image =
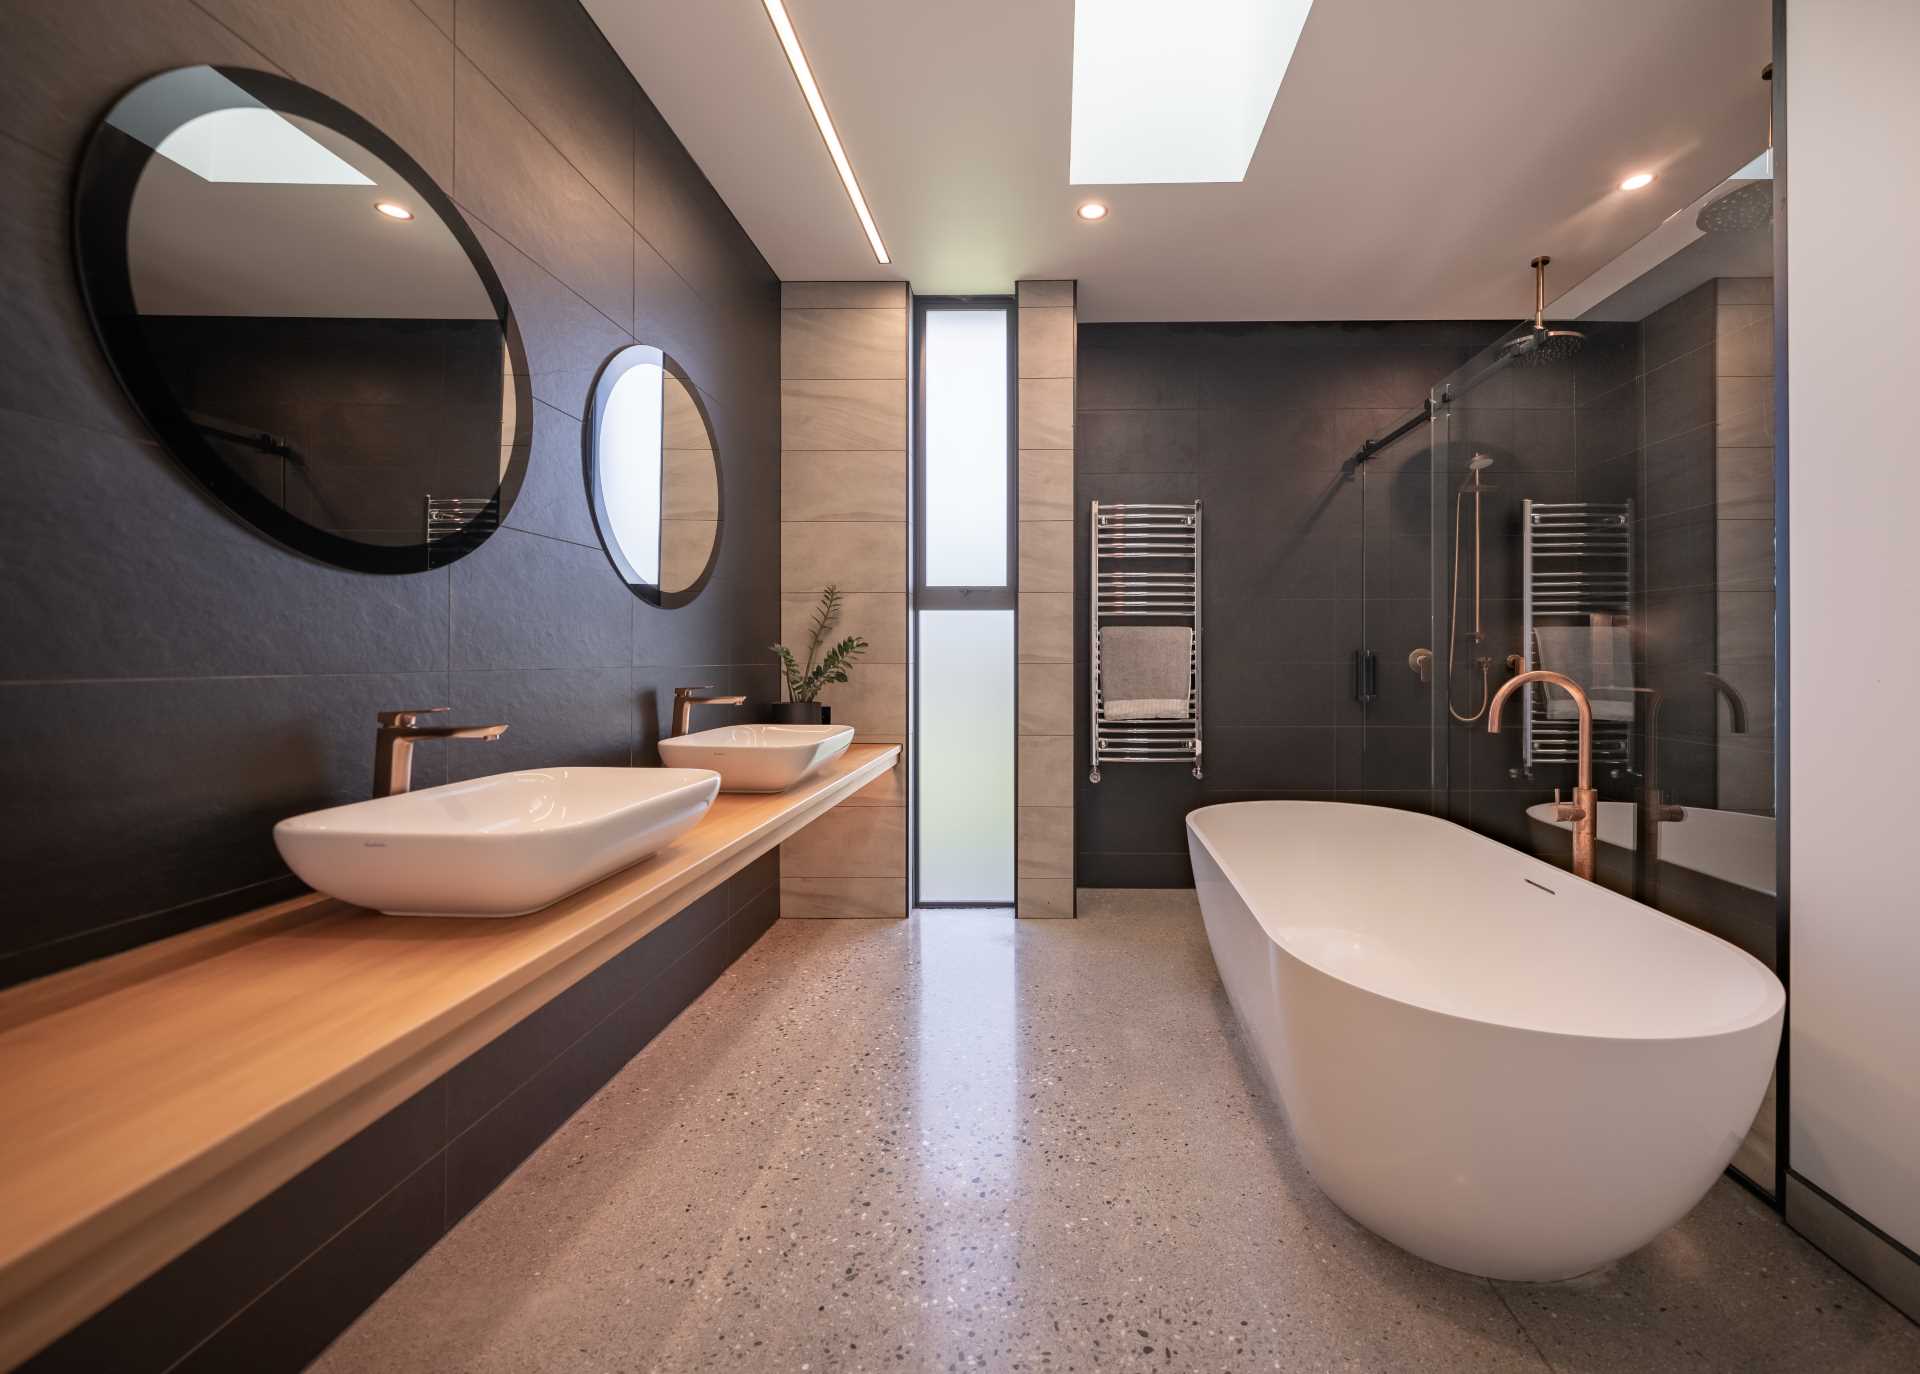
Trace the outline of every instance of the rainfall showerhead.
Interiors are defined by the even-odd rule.
[[[1531,265],[1535,274],[1536,311],[1531,329],[1508,343],[1502,351],[1503,357],[1514,362],[1536,366],[1571,358],[1584,344],[1586,335],[1575,329],[1549,326],[1544,319],[1546,296],[1546,269],[1552,259],[1543,255],[1532,260]]]
[[[1760,229],[1772,223],[1774,213],[1772,181],[1754,181],[1728,192],[1703,207],[1696,216],[1696,226],[1704,233],[1736,232]]]
[[[1467,466],[1469,471],[1478,472],[1493,465],[1494,460],[1489,456],[1483,453],[1472,455]]]
[[[1774,190],[1770,179],[1757,180],[1735,188],[1702,207],[1696,217],[1696,227],[1704,233],[1724,233],[1756,230],[1771,225],[1774,217]],[[1769,114],[1768,153],[1772,152],[1774,139],[1770,102]],[[1761,73],[1761,80],[1771,83],[1773,69],[1770,62]]]

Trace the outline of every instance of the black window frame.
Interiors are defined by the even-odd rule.
[[[1014,743],[1017,779],[1019,527],[1018,370],[1018,319],[1016,298],[1011,294],[984,296],[915,296],[911,313],[912,403],[909,525],[911,555],[908,615],[912,669],[908,686],[912,738],[919,739],[920,676],[919,613],[926,610],[1005,611],[1014,615]],[[929,311],[997,311],[1005,315],[1007,330],[1006,542],[1007,566],[1004,586],[930,586],[926,579],[926,321]],[[920,791],[925,773],[916,760],[911,770],[909,845],[909,896],[912,909],[1014,909],[1015,898],[923,901],[920,886]],[[1017,781],[1015,819],[1017,843]]]

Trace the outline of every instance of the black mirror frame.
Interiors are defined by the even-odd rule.
[[[597,374],[583,427],[583,472],[588,498],[600,544],[612,566],[632,592],[649,605],[665,609],[679,609],[691,603],[713,579],[726,526],[726,503],[718,438],[702,392],[673,355],[658,346],[636,343],[623,346],[607,358]],[[685,589],[669,592],[640,578],[621,551],[612,529],[598,480],[598,436],[605,407],[618,380],[643,360],[630,356],[644,349],[659,353],[660,365],[682,383],[692,400],[710,440],[715,470],[717,519],[714,539],[701,575]]]
[[[309,119],[353,139],[404,178],[461,245],[497,312],[515,386],[515,431],[512,457],[491,502],[456,534],[428,540],[423,511],[421,544],[389,547],[349,540],[301,521],[234,474],[181,409],[140,335],[126,253],[133,199],[143,171],[155,151],[100,119],[79,161],[72,201],[72,252],[87,315],[115,377],[163,446],[226,510],[292,550],[326,564],[366,573],[399,574],[427,571],[450,564],[479,546],[503,521],[524,480],[531,450],[533,403],[527,357],[508,297],[487,255],[457,206],[415,160],[374,125],[329,97],[281,76],[240,67],[207,67],[274,110]],[[187,66],[156,74],[146,81],[200,68]]]

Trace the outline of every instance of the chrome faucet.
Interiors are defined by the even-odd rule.
[[[744,695],[713,695],[714,689],[711,685],[696,687],[678,687],[674,692],[670,737],[682,736],[690,732],[693,707],[700,704],[729,705],[743,705],[747,699]]]
[[[1555,802],[1555,820],[1573,823],[1573,873],[1592,882],[1595,876],[1598,806],[1598,795],[1592,784],[1592,709],[1587,693],[1576,681],[1562,674],[1545,670],[1531,670],[1514,675],[1499,687],[1487,707],[1487,726],[1489,733],[1498,733],[1503,704],[1520,688],[1533,682],[1562,688],[1573,697],[1578,713],[1577,781],[1571,804]]]
[[[509,728],[506,724],[467,726],[422,726],[417,723],[420,716],[447,712],[447,706],[412,710],[383,711],[378,713],[373,791],[376,798],[403,794],[410,790],[413,749],[416,741],[436,739],[472,739],[495,740]]]

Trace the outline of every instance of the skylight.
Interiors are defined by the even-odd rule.
[[[1242,182],[1313,2],[1309,0],[1075,0],[1070,181],[1077,184]]]
[[[371,186],[375,184],[343,159],[272,110],[252,105],[210,111],[172,130],[159,144],[155,151],[206,181],[224,183],[341,185]]]

